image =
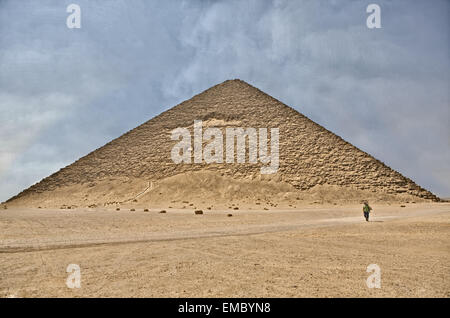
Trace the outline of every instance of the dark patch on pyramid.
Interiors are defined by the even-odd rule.
[[[282,180],[301,190],[306,190],[316,185],[326,184],[342,186],[352,186],[359,189],[396,194],[404,193],[430,200],[439,200],[436,196],[368,154],[357,148],[300,113],[254,87],[240,80],[228,80],[211,88],[168,110],[78,160],[18,194],[9,201],[29,195],[50,191],[63,186],[88,183],[96,180],[114,177],[140,178],[148,180],[157,180],[185,172],[206,169],[216,171],[222,175],[240,178],[261,173],[259,164],[174,164],[170,156],[171,150],[175,142],[170,139],[170,131],[178,127],[191,127],[194,120],[236,122],[239,127],[260,127],[269,128],[278,127],[280,132],[280,166],[278,172]]]

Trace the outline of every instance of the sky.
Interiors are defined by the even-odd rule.
[[[285,103],[439,196],[450,197],[450,2],[446,0],[344,1],[321,0],[275,1],[254,0],[234,1],[147,1],[139,0],[117,1],[60,1],[16,1],[0,0],[0,202],[5,200],[115,138],[164,111],[214,85],[229,79],[239,78]],[[73,2],[81,7],[81,28],[68,29],[66,7]],[[381,10],[381,28],[368,29],[366,6],[377,3]]]

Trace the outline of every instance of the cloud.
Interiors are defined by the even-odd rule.
[[[0,189],[1,201],[159,113],[203,90],[227,79],[241,78],[291,106],[439,195],[450,195],[449,68],[450,64],[448,28],[449,2],[437,1],[431,7],[420,1],[379,1],[382,12],[382,29],[370,30],[365,26],[367,1],[185,1],[181,2],[135,1],[131,4],[125,1],[77,1],[82,10],[82,29],[70,30],[65,27],[66,7],[71,2],[49,1],[0,2]]]

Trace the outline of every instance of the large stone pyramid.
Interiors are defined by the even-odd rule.
[[[41,195],[51,193],[60,188],[76,185],[91,187],[93,192],[100,180],[150,180],[155,181],[179,174],[206,169],[227,177],[238,178],[257,177],[260,173],[261,164],[175,164],[170,157],[171,150],[176,142],[171,140],[171,130],[180,127],[186,127],[192,130],[194,120],[202,120],[204,126],[223,127],[279,127],[279,157],[280,163],[277,175],[279,179],[299,190],[306,190],[321,184],[351,187],[364,190],[395,195],[400,194],[408,194],[418,198],[433,200],[439,200],[436,196],[368,154],[360,150],[298,112],[252,86],[240,80],[228,80],[211,88],[168,110],[78,160],[11,198],[8,202],[19,202],[27,198],[33,198],[32,202],[38,202]]]

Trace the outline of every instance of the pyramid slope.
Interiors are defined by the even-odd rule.
[[[207,169],[228,177],[239,178],[257,177],[260,173],[260,164],[176,164],[172,162],[170,155],[172,147],[176,142],[170,139],[170,131],[179,127],[192,127],[194,120],[203,120],[205,124],[211,123],[214,127],[227,126],[280,128],[280,166],[277,174],[283,182],[287,182],[299,190],[307,190],[317,185],[351,186],[358,189],[391,194],[408,194],[425,199],[440,200],[435,196],[415,183],[306,117],[256,88],[240,80],[228,80],[211,88],[168,110],[78,160],[11,198],[8,202],[16,202],[29,196],[39,198],[40,193],[52,191],[65,186],[90,184],[97,180],[114,179],[138,179],[155,181],[182,173]]]

